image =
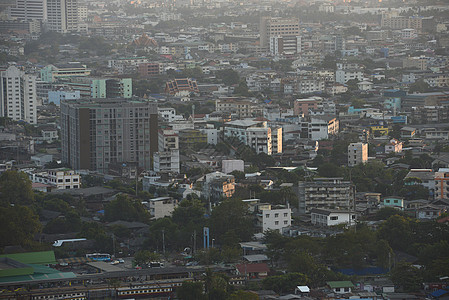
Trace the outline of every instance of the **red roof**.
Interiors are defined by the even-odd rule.
[[[447,216],[442,218],[441,218],[436,221],[439,223],[444,223],[449,222],[449,216]]]
[[[258,117],[252,120],[255,121],[271,121],[263,117]]]
[[[242,274],[248,273],[267,273],[269,272],[269,268],[267,264],[265,263],[253,263],[251,264],[240,264],[236,265],[236,267],[239,273]],[[246,265],[246,271],[245,269],[245,265]]]

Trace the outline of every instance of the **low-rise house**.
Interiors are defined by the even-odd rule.
[[[383,207],[390,207],[402,210],[404,209],[404,199],[399,197],[387,197],[383,199]]]
[[[259,206],[259,212],[257,216],[258,218],[258,224],[261,228],[263,232],[270,230],[277,230],[281,232],[283,228],[287,227],[291,225],[291,213],[292,215],[291,209],[288,205],[286,206],[272,207],[268,204],[269,205],[265,205]]]
[[[411,138],[415,137],[416,133],[416,128],[411,127],[407,126],[400,128],[401,138]]]
[[[233,175],[227,175],[223,173],[219,172],[214,172],[205,175],[204,177],[203,190],[204,196],[213,200],[220,200],[223,198],[231,198],[235,191],[235,179]]]
[[[143,202],[143,203],[148,209],[152,217],[155,219],[163,218],[167,216],[171,216],[174,210],[177,206],[178,205],[178,201],[177,200],[172,198],[173,197],[160,197],[151,199],[147,202]]]
[[[447,211],[447,209],[441,206],[434,205],[430,204],[426,204],[415,209],[415,217],[418,219],[435,219],[437,218]]]
[[[236,266],[236,270],[238,275],[243,275],[249,279],[260,279],[264,278],[268,276],[269,268],[267,264],[268,263],[252,263],[250,264],[237,264]]]
[[[327,284],[327,285],[334,293],[339,294],[351,293],[352,289],[354,288],[354,284],[350,281],[330,281],[325,283]]]
[[[38,153],[38,154],[31,156],[31,161],[35,163],[36,166],[41,167],[45,166],[47,163],[52,162],[53,158],[53,155],[49,154],[42,153]]]
[[[356,216],[355,212],[349,211],[339,210],[317,209],[311,209],[311,224],[318,226],[333,226],[341,224],[347,224],[350,226],[355,225],[356,220]]]
[[[402,142],[397,140],[398,139],[391,139],[385,146],[385,154],[394,153],[401,153],[403,144]]]

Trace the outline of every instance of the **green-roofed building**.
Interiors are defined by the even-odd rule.
[[[56,264],[55,256],[53,251],[43,251],[41,252],[19,253],[14,254],[0,255],[0,286],[5,285],[28,283],[35,281],[39,281],[40,282],[49,280],[68,279],[74,278],[77,276],[72,272],[61,272],[46,266],[46,264]]]
[[[27,264],[38,264],[42,265],[55,264],[57,263],[55,256],[54,251],[42,251],[38,252],[34,252],[20,253],[10,254],[0,255],[0,258],[5,257],[9,258],[22,263]]]
[[[354,284],[350,281],[330,281],[325,283],[332,289],[334,293],[343,294],[347,293],[351,293],[352,289],[353,287],[354,289]]]

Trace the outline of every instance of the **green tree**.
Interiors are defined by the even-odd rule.
[[[134,256],[134,263],[135,265],[144,266],[153,261],[159,261],[160,259],[160,255],[157,253],[152,252],[147,250],[139,250]]]
[[[403,262],[399,262],[392,270],[390,274],[391,279],[395,285],[401,286],[405,292],[415,292],[420,291],[423,280],[422,273],[418,268],[413,266],[409,263]]]
[[[386,240],[393,249],[397,250],[406,251],[413,241],[412,236],[411,223],[413,222],[408,218],[397,215],[393,215],[380,225],[378,232],[377,232],[380,239]]]
[[[32,204],[34,200],[34,194],[32,188],[31,182],[28,177],[24,172],[10,171],[5,171],[0,176],[0,206],[7,206],[11,204],[24,205]]]
[[[406,216],[406,214],[399,210],[391,207],[384,207],[377,211],[375,217],[376,220],[386,220],[395,215]]]
[[[35,234],[40,232],[41,226],[38,217],[29,207],[17,205],[13,207],[0,207],[0,248],[10,245],[19,245],[28,249],[32,243]]]
[[[230,174],[234,176],[236,180],[237,181],[245,179],[245,173],[241,171],[235,170],[236,171],[232,171]]]
[[[240,82],[240,78],[238,73],[234,70],[230,69],[226,69],[224,70],[219,70],[216,72],[216,76],[219,80],[220,78],[224,84],[228,86],[232,85],[237,84]]]
[[[342,177],[343,175],[343,169],[333,163],[323,163],[325,164],[320,165],[317,170],[319,175],[325,177]]]
[[[220,244],[227,245],[231,247],[236,246],[238,242],[245,240],[250,240],[252,235],[254,232],[254,227],[252,217],[248,211],[247,205],[239,199],[227,199],[220,203],[212,212],[210,221],[212,237],[215,237]]]
[[[272,276],[265,278],[262,282],[263,288],[269,290],[273,290],[278,293],[284,293],[288,292],[293,293],[296,286],[301,285],[309,285],[310,281],[307,276],[301,273],[294,272],[290,273],[276,276]]]
[[[47,223],[43,230],[46,233],[50,234],[54,234],[58,233],[60,234],[64,233],[77,232],[81,230],[82,223],[79,215],[74,211],[73,210],[66,212],[66,216],[56,218]]]
[[[259,297],[256,293],[249,291],[238,290],[230,295],[228,298],[230,300],[258,300],[259,298]]]
[[[105,206],[105,219],[108,221],[124,220],[125,221],[136,221],[147,222],[149,219],[149,215],[143,206],[140,201],[134,200],[123,194],[120,194],[113,200]]]
[[[87,238],[89,240],[94,240],[95,242],[94,246],[96,251],[101,252],[113,252],[113,240],[106,232],[103,225],[99,223],[95,222],[83,222],[81,230],[77,237],[83,238]]]
[[[192,282],[184,281],[181,287],[177,288],[176,293],[177,297],[182,300],[198,300],[205,299],[205,295],[203,293],[203,286],[202,282]]]
[[[238,86],[234,89],[234,93],[238,95],[245,96],[249,96],[250,94],[247,84],[245,79],[244,79],[242,80],[241,80]]]
[[[423,80],[424,79],[419,79],[414,83],[410,85],[409,89],[409,93],[423,93],[431,91],[431,88],[428,83]]]

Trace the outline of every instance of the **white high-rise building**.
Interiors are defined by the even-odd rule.
[[[0,116],[4,117],[8,117],[15,121],[19,121],[21,120],[33,124],[37,124],[37,112],[36,105],[37,107],[36,86],[36,76],[25,73],[15,66],[10,66],[7,70],[0,73]]]
[[[79,19],[78,14],[78,5],[77,0],[47,0],[47,30],[63,33],[74,31],[78,31],[78,23]]]
[[[28,21],[37,20],[44,21],[47,16],[47,11],[46,0],[16,0],[16,4],[15,7],[10,7],[8,13],[10,19],[14,19]]]

